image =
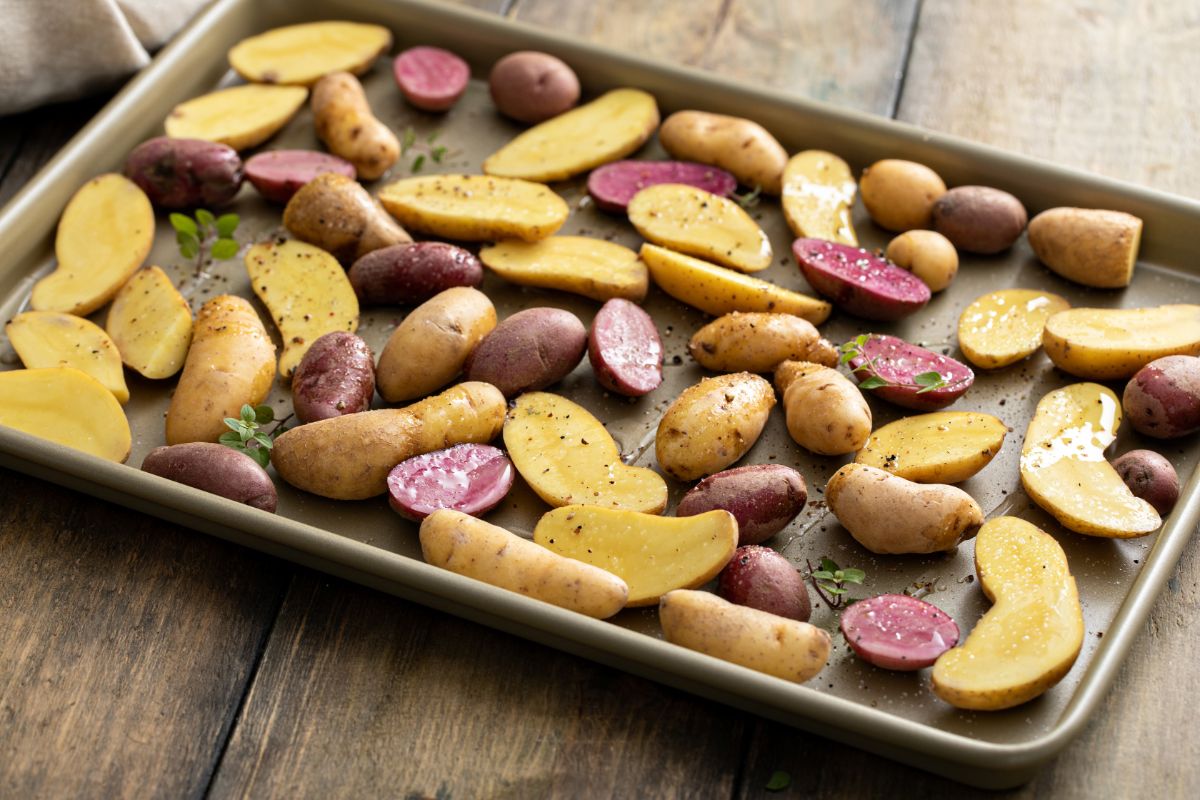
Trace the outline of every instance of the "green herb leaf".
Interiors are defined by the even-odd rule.
[[[259,448],[248,448],[243,451],[265,469],[270,464],[270,455],[268,450]]]
[[[256,433],[253,438],[260,446],[269,450],[273,447],[273,442],[270,436],[264,433]]]
[[[862,570],[854,568],[847,568],[841,571],[842,575],[842,581],[849,583],[860,584],[865,580],[865,572]]]
[[[228,446],[240,445],[241,441],[240,437],[235,431],[229,431],[222,434],[218,439],[219,443]]]
[[[757,205],[763,188],[757,184],[754,189],[742,195],[734,194],[733,199],[743,208],[749,208]]]
[[[888,385],[888,381],[877,375],[872,375],[859,384],[859,388],[862,390],[870,390],[886,386]]]
[[[811,573],[811,577],[821,580],[827,580],[831,581],[834,580],[834,575],[832,572],[825,570],[820,570]]]
[[[232,237],[240,222],[240,217],[236,214],[232,213],[228,213],[222,215],[215,220],[215,227],[218,237],[225,239]]]
[[[846,594],[847,590],[843,588],[836,586],[824,586],[825,590],[831,594],[838,595]]]
[[[255,407],[254,409],[256,420],[260,425],[269,423],[274,420],[274,412],[271,406],[263,404]]]
[[[440,135],[440,131],[435,131],[430,133],[426,140],[428,144],[432,144]]]
[[[416,172],[420,171],[420,170],[424,164],[426,158],[424,154],[419,154],[414,160],[411,166],[411,171],[415,173]]]
[[[412,126],[406,128],[403,134],[401,149],[402,154],[414,145],[416,141],[416,131]]]
[[[224,424],[234,431],[240,431],[243,426],[242,420],[234,418],[224,418]]]
[[[433,149],[430,154],[432,160],[436,163],[441,163],[444,156],[448,149],[444,146],[440,146]]]
[[[239,250],[239,245],[235,240],[226,238],[220,238],[213,244],[210,252],[213,258],[217,260],[226,260],[235,257]]]
[[[181,255],[187,258],[195,258],[199,253],[199,242],[197,238],[185,232],[177,232],[177,241]]]
[[[171,213],[169,216],[170,225],[179,233],[184,233],[189,234],[193,237],[197,237],[199,232],[195,221],[186,215],[179,213]]]
[[[776,792],[783,790],[790,786],[791,780],[790,774],[786,772],[777,770],[772,774],[765,787],[767,791]]]
[[[256,413],[254,407],[248,404],[244,404],[240,410],[240,417],[242,421],[249,425],[255,423],[256,419]]]
[[[206,227],[212,227],[215,221],[215,218],[213,214],[207,210],[201,208],[195,210],[195,218],[198,223]]]
[[[838,564],[828,557],[823,557],[820,561],[820,566],[822,570],[832,573],[838,570],[839,568]]]

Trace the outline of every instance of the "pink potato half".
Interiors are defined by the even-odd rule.
[[[640,397],[656,389],[663,380],[662,366],[663,348],[657,328],[651,316],[639,306],[627,300],[616,298],[607,301],[595,315],[588,337],[588,357],[597,380],[604,388],[625,396]]]
[[[448,110],[455,105],[466,89],[470,75],[469,66],[463,59],[451,52],[440,48],[428,46],[419,46],[405,50],[397,56],[393,63],[393,71],[396,82],[408,103],[423,111],[440,112]]]
[[[245,162],[246,178],[265,199],[285,205],[300,188],[321,174],[336,173],[352,179],[356,178],[356,168],[348,161],[327,153],[305,150],[274,150],[256,154]]]
[[[686,184],[723,197],[729,196],[736,188],[737,182],[733,175],[726,171],[709,165],[682,161],[651,161],[623,160],[601,166],[590,173],[587,183],[587,191],[599,208],[616,213],[625,213],[632,197],[643,188],[659,184]]]
[[[899,671],[915,671],[932,665],[939,656],[956,645],[960,636],[957,624],[942,610],[930,603],[904,594],[885,594],[856,602],[843,611],[840,623],[841,630],[849,645],[860,658],[880,668]]]
[[[387,478],[389,503],[396,512],[408,519],[419,522],[438,509],[449,509],[479,517],[493,508],[507,495],[513,484],[515,472],[512,463],[502,451],[489,445],[467,443],[420,455],[401,462],[391,470]]]
[[[872,334],[862,347],[862,354],[850,360],[849,365],[860,384],[866,382],[872,375],[866,361],[873,359],[874,372],[887,384],[868,389],[876,396],[901,407],[924,411],[938,410],[952,404],[973,385],[974,372],[961,362],[890,335]],[[933,372],[938,373],[945,382],[945,386],[927,391],[917,381],[918,376]]]
[[[917,277],[886,259],[861,248],[812,238],[799,238],[793,243],[792,250],[805,278],[814,290],[848,313],[870,320],[893,321],[909,316],[924,307],[932,297],[929,287]]]

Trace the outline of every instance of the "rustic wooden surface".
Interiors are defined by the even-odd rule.
[[[321,576],[57,487],[0,469],[0,722],[0,796],[497,797],[759,797],[776,769],[790,773],[792,797],[982,796],[955,783],[384,595]],[[1194,197],[1200,195],[1200,163],[1193,154],[1200,126],[1199,8],[1192,2],[1081,0],[1069,4],[942,0],[699,0],[668,3],[480,0],[479,7],[605,43],[924,125]],[[1191,735],[1192,711],[1170,687],[1192,687],[1200,673],[1200,645],[1193,634],[1200,566],[1196,544],[1190,545],[1112,693],[1079,740],[1014,797],[1189,797],[1200,793],[1200,739]],[[0,119],[0,202],[6,201],[101,106],[101,98]]]

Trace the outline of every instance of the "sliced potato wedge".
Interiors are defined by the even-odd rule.
[[[25,367],[32,369],[51,367],[72,367],[88,374],[107,388],[122,405],[129,400],[129,392],[125,381],[121,358],[117,347],[105,331],[87,319],[59,312],[32,311],[19,314],[5,326],[6,334]]]
[[[1130,214],[1111,210],[1061,207],[1045,210],[1029,221],[1027,229],[1028,240],[1039,260],[1055,273],[1083,285],[1100,288],[1120,288],[1129,285],[1135,268],[1143,226],[1143,220]]]
[[[112,392],[91,376],[73,367],[53,367],[42,369],[28,369],[0,372],[0,425],[8,427],[112,461],[120,463],[127,459],[131,448],[131,431],[125,415]]]
[[[115,296],[106,321],[106,330],[116,345],[125,364],[147,378],[160,379],[171,377],[182,368],[191,342],[193,318],[188,304],[165,273],[158,266],[151,266],[134,274]]]
[[[1037,290],[1021,289],[1007,289],[989,293],[978,298],[963,310],[958,323],[958,342],[963,354],[973,365],[985,369],[998,369],[1026,358],[1041,348],[1046,320],[1053,315],[1070,308],[1069,302],[1058,295]]]
[[[696,256],[747,273],[760,271],[769,267],[772,259],[772,250],[768,237],[753,219],[737,203],[693,186],[682,184],[658,184],[639,191],[628,204],[628,219],[644,238],[675,251]]]
[[[922,483],[952,484],[967,480],[988,465],[1003,444],[1008,428],[999,418],[979,412],[943,411],[902,418],[873,431],[865,446],[855,457],[855,462],[875,467],[912,481]]]
[[[1170,355],[1200,355],[1200,305],[1180,304],[1146,308],[1122,309],[1074,308],[1056,314],[1047,319],[1043,335],[1043,348],[1057,367],[1073,375],[1090,380],[1112,380],[1128,378],[1151,361]]]
[[[366,71],[378,56],[390,49],[392,42],[391,32],[382,26],[342,21],[324,21],[276,28],[240,41],[229,51],[228,58],[233,69],[246,80],[257,83],[310,86],[327,73],[347,71],[357,75]]]
[[[648,287],[648,270],[635,251],[611,242],[584,236],[553,236],[532,243],[515,240],[506,240],[480,250],[479,257],[484,264],[506,280],[515,284],[567,291],[600,301],[616,298],[638,301],[644,300]]]
[[[306,101],[309,92],[304,87],[251,84],[218,90],[185,102],[174,107],[165,121],[165,133],[172,138],[199,139],[221,143],[239,151],[251,148],[266,141],[288,123]]]
[[[847,163],[835,154],[819,150],[806,150],[791,157],[784,169],[781,202],[786,221],[796,237],[822,239],[858,247],[858,241],[852,222],[851,213],[857,189],[857,184]]]
[[[610,91],[591,102],[556,116],[523,132],[483,162],[485,174],[543,182],[563,180],[632,154],[653,135],[660,121],[657,105],[652,95],[639,89],[623,88]]]
[[[432,175],[403,179],[384,186],[379,193],[379,201],[405,228],[444,238],[471,241],[494,241],[513,238],[531,242],[546,238],[558,230],[567,219],[569,209],[565,201],[545,185],[518,179],[480,175]]]

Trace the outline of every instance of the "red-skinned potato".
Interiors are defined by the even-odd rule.
[[[464,366],[466,380],[490,383],[500,389],[507,399],[524,392],[542,389],[562,379],[578,365],[587,347],[587,330],[574,314],[562,309],[543,307],[523,310],[500,322],[476,347],[468,357]]]
[[[300,150],[273,150],[256,154],[247,160],[245,166],[246,177],[258,192],[265,198],[273,202],[286,204],[301,187],[323,173],[336,173],[351,179],[356,179],[356,171],[353,164],[336,156],[318,151]]]
[[[653,319],[639,306],[627,300],[615,298],[606,302],[596,314],[588,338],[588,357],[597,380],[606,389],[629,397],[640,397],[656,389],[662,383],[662,343]]]
[[[249,456],[220,444],[209,442],[192,442],[158,447],[146,455],[141,467],[143,471],[273,513],[277,506],[277,492],[272,480],[264,469]]]
[[[733,514],[738,523],[740,545],[756,545],[769,539],[784,529],[804,509],[807,499],[807,488],[802,475],[792,468],[779,464],[754,464],[727,470],[709,476],[692,488],[681,500],[676,510],[676,516],[689,516],[717,509],[725,510]]]
[[[464,443],[445,449],[419,455],[401,462],[388,473],[387,482],[390,507],[403,517],[418,522],[440,509],[448,509],[480,517],[496,506],[507,494],[513,484],[515,472],[512,462],[497,448],[483,444]]]
[[[489,88],[493,101],[500,113],[520,122],[539,123],[564,112],[575,106],[580,96],[580,83],[574,71],[562,60],[549,54],[535,51],[521,51],[511,53],[497,61],[489,74]]]
[[[1140,369],[1127,383],[1122,398],[1122,406],[1132,426],[1141,434],[1162,439],[1183,437],[1200,429],[1200,358],[1182,355],[1156,359]]]
[[[865,249],[816,239],[797,239],[791,248],[806,280],[819,293],[847,312],[866,319],[892,321],[911,315],[925,306],[931,298],[930,288],[916,276]]]
[[[226,145],[205,140],[156,137],[140,144],[128,154],[124,174],[142,189],[153,204],[159,208],[180,209],[197,207],[216,208],[229,203],[241,188],[245,174],[242,160],[234,149]]]
[[[860,658],[878,667],[896,671],[913,671],[932,666],[940,655],[956,645],[960,636],[958,626],[945,612],[928,602],[902,594],[884,594],[856,602],[842,612],[840,628],[848,644]]]
[[[370,252],[355,261],[347,273],[350,281],[362,305],[404,305],[420,303],[449,288],[459,286],[478,287],[483,281],[483,269],[478,257],[465,249],[443,242],[420,242],[394,245]]]
[[[954,359],[888,335],[871,334],[861,346],[859,353],[848,362],[855,378],[876,396],[902,407],[923,411],[934,411],[952,404],[973,385],[974,373],[970,368]],[[937,373],[945,385],[930,390],[916,379],[930,373]],[[882,379],[885,383],[876,387],[868,382],[874,377]],[[872,360],[873,371],[867,368],[868,359]]]
[[[811,614],[811,602],[805,581],[798,570],[783,556],[770,548],[757,545],[739,546],[731,560],[718,577],[718,595],[732,603],[753,608],[780,616],[807,622]]]
[[[397,56],[393,63],[393,73],[398,86],[409,104],[424,111],[439,112],[450,110],[466,90],[470,75],[469,65],[461,58],[448,50],[429,46],[419,46],[407,49]]]
[[[305,354],[293,374],[292,385],[294,408],[297,418],[304,423],[368,410],[374,395],[375,383],[374,358],[366,342],[352,333],[339,331],[325,334],[319,337]]]
[[[1134,496],[1146,501],[1163,517],[1169,514],[1178,500],[1180,489],[1180,481],[1172,464],[1161,454],[1148,450],[1134,450],[1124,454],[1112,462],[1113,467]]]
[[[1028,216],[1023,204],[1014,196],[1001,190],[984,186],[960,186],[949,190],[933,204],[934,227],[961,251],[982,254],[995,254],[1008,249],[1020,236],[1027,224]]]

